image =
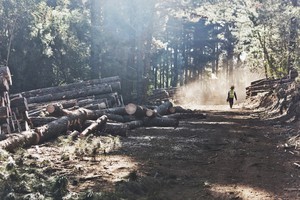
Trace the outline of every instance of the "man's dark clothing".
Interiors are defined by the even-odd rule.
[[[237,97],[236,93],[232,88],[228,93],[227,101],[229,102],[230,108],[232,108],[234,101],[234,97],[237,101]]]

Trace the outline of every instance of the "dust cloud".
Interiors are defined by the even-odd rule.
[[[238,101],[235,103],[240,103],[244,101],[246,97],[246,87],[248,87],[252,81],[257,80],[264,77],[261,73],[256,73],[248,71],[250,70],[242,69],[238,70],[236,69],[233,75],[233,81],[228,81],[227,74],[225,73],[221,73],[216,77],[210,77],[204,80],[201,80],[194,82],[182,87],[175,95],[177,102],[176,104],[181,105],[185,105],[189,107],[194,107],[197,105],[223,105],[227,104],[226,100],[228,91],[229,91],[231,86],[234,85],[237,96]]]

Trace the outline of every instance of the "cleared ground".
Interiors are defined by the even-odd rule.
[[[86,141],[72,142],[66,139],[62,139],[58,142],[51,142],[38,147],[32,147],[23,154],[25,166],[31,169],[36,168],[35,175],[39,174],[41,183],[55,177],[65,177],[68,181],[66,187],[69,193],[69,199],[121,199],[186,200],[232,199],[257,200],[300,199],[300,170],[294,163],[299,160],[299,152],[293,149],[283,149],[283,145],[290,136],[295,135],[298,130],[295,124],[285,124],[275,121],[263,121],[259,119],[260,113],[242,109],[237,106],[229,110],[227,106],[205,106],[196,108],[207,114],[207,119],[195,119],[181,120],[177,128],[163,128],[159,127],[141,128],[130,131],[128,137],[122,138],[104,137],[100,139],[92,138]],[[43,194],[51,195],[49,191]]]

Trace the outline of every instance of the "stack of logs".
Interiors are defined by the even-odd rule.
[[[255,81],[251,82],[251,85],[248,87],[246,87],[246,98],[252,97],[257,95],[260,93],[270,92],[272,91],[280,85],[282,84],[289,83],[293,82],[293,79],[262,79]]]
[[[172,88],[161,88],[153,90],[152,94],[148,96],[148,102],[152,104],[159,104],[164,101],[168,100],[173,99],[175,95],[178,90],[178,88],[174,87],[170,87]]]
[[[123,136],[127,136],[127,131],[140,127],[178,127],[180,119],[195,118],[202,119],[206,117],[205,114],[175,106],[168,100],[156,106],[137,105],[131,102],[125,106],[122,101],[122,96],[117,93],[121,90],[120,77],[110,77],[101,79],[92,80],[60,86],[28,91],[13,95],[15,100],[14,103],[15,106],[14,113],[20,113],[27,114],[24,121],[30,123],[30,128],[15,134],[7,134],[7,137],[0,141],[0,148],[12,151],[17,148],[42,143],[46,141],[68,133],[71,138],[84,137],[92,133],[97,134],[106,134]]]
[[[28,109],[26,99],[22,97],[18,96],[14,96],[10,99],[9,91],[10,87],[12,84],[12,79],[10,71],[8,67],[6,66],[0,66],[0,96],[1,100],[0,115],[0,130],[1,135],[13,132],[19,132],[23,130],[27,130],[29,129],[28,120]]]
[[[34,130],[18,133],[20,134],[11,134],[6,140],[0,141],[0,148],[12,151],[18,147],[23,146],[27,146],[42,143],[50,139],[53,139],[63,134],[69,133],[70,138],[74,139],[78,137],[84,137],[92,133],[96,134],[109,134],[114,135],[127,136],[127,132],[132,129],[140,127],[148,127],[152,126],[159,127],[172,127],[176,128],[179,124],[179,119],[194,118],[203,119],[207,115],[195,111],[189,110],[179,107],[175,107],[171,102],[167,101],[156,107],[146,106],[142,106],[131,103],[124,106],[99,110],[91,110],[83,108],[74,109],[64,109],[54,104],[49,104],[47,107],[49,112],[49,116],[54,115],[57,117],[40,117],[38,123],[36,118],[30,118],[36,127]]]
[[[28,103],[29,111],[29,116],[32,117],[44,116],[45,108],[50,102],[59,106],[64,109],[72,108],[77,107],[82,107],[88,109],[101,109],[122,106],[124,106],[122,96],[118,93],[121,91],[121,87],[120,78],[117,76],[98,79],[96,79],[68,84],[54,87],[51,87],[33,90],[20,93],[19,95],[26,98]]]

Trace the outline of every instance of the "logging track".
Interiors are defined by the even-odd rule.
[[[105,152],[92,158],[88,156],[77,157],[62,161],[60,148],[68,148],[64,145],[57,147],[53,141],[39,147],[40,154],[34,147],[28,150],[32,157],[43,156],[43,160],[49,160],[52,167],[48,166],[46,176],[65,175],[69,180],[69,190],[73,192],[82,192],[91,190],[95,192],[106,191],[113,192],[122,199],[189,200],[232,199],[251,200],[300,199],[300,169],[293,164],[299,160],[299,153],[295,150],[287,150],[282,147],[286,140],[297,131],[297,127],[292,124],[282,124],[275,121],[264,121],[259,119],[260,113],[239,108],[229,109],[224,105],[211,110],[201,110],[208,115],[206,119],[190,119],[180,120],[178,128],[146,127],[138,128],[130,131],[127,137],[121,137],[113,150]]]
[[[292,152],[284,150],[281,146],[289,136],[297,128],[286,125],[282,125],[276,122],[267,122],[259,119],[259,113],[237,109],[230,110],[226,107],[220,106],[218,111],[206,111],[208,118],[203,120],[193,119],[181,121],[176,129],[168,128],[164,129],[156,128],[139,129],[132,131],[129,137],[122,140],[124,151],[138,163],[138,170],[146,176],[154,177],[162,181],[162,185],[159,189],[157,198],[164,199],[241,199],[262,200],[285,199],[300,199],[299,182],[300,170],[292,164],[299,158]]]

